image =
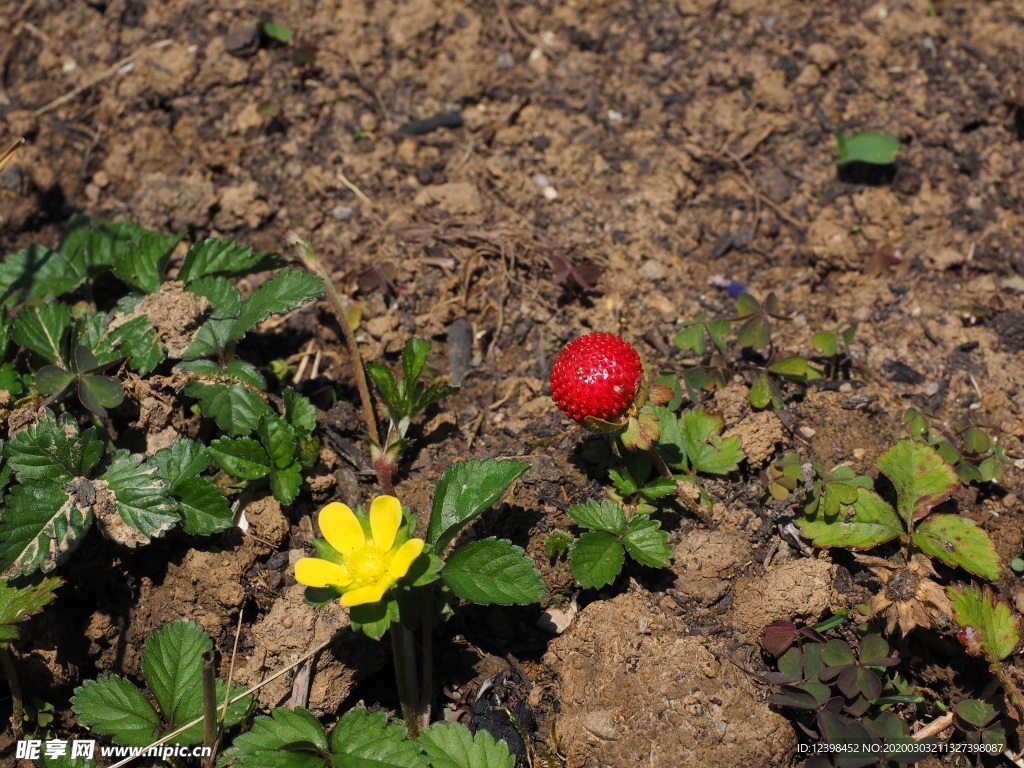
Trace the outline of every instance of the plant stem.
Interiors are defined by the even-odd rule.
[[[321,277],[324,282],[330,305],[342,332],[352,360],[354,376],[362,405],[368,435],[373,444],[380,446],[380,440],[374,410],[367,383],[363,362],[348,320],[348,302],[336,289],[325,269],[314,252],[309,242],[300,238],[295,233],[290,233],[288,239],[299,259],[307,270]],[[381,480],[382,487],[386,484]],[[387,483],[390,487],[390,477]]]
[[[420,724],[423,728],[429,725],[433,687],[433,637],[434,585],[428,585],[424,591],[424,600],[421,619],[422,633],[422,662],[423,666],[421,675],[419,709]]]
[[[712,521],[710,516],[701,503],[699,497],[695,502],[681,493],[677,493],[677,497],[686,509],[694,515],[704,526],[710,526]],[[655,468],[661,476],[675,480],[679,491],[684,483],[676,477],[656,448],[652,447],[646,451]]]
[[[402,714],[407,726],[409,737],[415,739],[420,731],[419,695],[415,659],[415,642],[411,632],[400,620],[391,624],[390,630],[395,671]]]
[[[214,661],[214,655],[212,650],[206,650],[201,657],[204,713],[204,746],[210,747],[210,756],[203,759],[203,768],[212,768],[216,754],[215,746],[218,738],[218,732]]]
[[[0,648],[0,669],[7,680],[12,698],[12,714],[10,720],[13,734],[16,739],[20,738],[22,731],[22,723],[24,714],[23,705],[23,696],[19,680],[10,655],[6,648]]]

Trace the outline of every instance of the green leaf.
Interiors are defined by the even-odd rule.
[[[584,588],[597,588],[612,583],[620,572],[625,560],[625,551],[623,545],[616,536],[602,531],[589,531],[583,533],[574,543],[570,551],[570,568],[577,583]]]
[[[816,546],[823,547],[841,546],[857,549],[868,549],[902,535],[903,528],[894,510],[874,491],[858,487],[857,500],[853,507],[853,515],[849,517],[828,518],[822,515],[815,518],[798,516],[795,520],[803,535],[811,539]]]
[[[143,376],[152,372],[166,357],[147,315],[141,315],[120,325],[110,333],[110,339],[127,359],[131,367]]]
[[[428,763],[418,743],[407,739],[407,728],[402,724],[389,724],[387,716],[383,711],[369,714],[365,708],[360,707],[346,712],[331,732],[330,743],[333,754],[331,764],[340,768],[350,766],[357,768],[427,768]]]
[[[240,339],[249,331],[272,315],[289,311],[317,298],[323,294],[324,286],[321,278],[308,272],[291,268],[283,269],[256,289],[247,300],[243,302],[238,318],[232,326],[229,336],[230,340]]]
[[[18,398],[24,391],[25,387],[21,376],[12,362],[8,362],[0,364],[0,391],[6,391],[13,398]],[[1,328],[0,333],[5,333]]]
[[[499,500],[511,483],[529,467],[529,463],[518,461],[500,461],[490,459],[483,461],[469,461],[454,464],[445,471],[436,486],[431,514],[425,540],[440,554],[463,527]]]
[[[209,300],[215,314],[222,318],[227,317],[233,320],[239,313],[242,303],[241,295],[236,286],[229,279],[222,277],[203,277],[187,284],[187,290],[198,296],[202,296]]]
[[[276,22],[270,21],[263,21],[260,26],[263,32],[266,36],[283,44],[287,44],[291,42],[294,36],[294,32],[288,27]]]
[[[212,643],[206,632],[195,622],[179,620],[165,625],[152,634],[143,647],[141,667],[148,686],[154,695],[163,716],[169,725],[180,727],[202,713],[203,702],[201,658],[204,652],[212,649]],[[185,738],[182,743],[190,743]]]
[[[287,386],[282,392],[282,398],[285,405],[286,417],[299,434],[311,435],[317,428],[317,415],[316,408],[309,399],[292,388]]]
[[[92,508],[80,508],[58,482],[47,479],[39,479],[13,486],[5,499],[6,508],[0,522],[0,576],[9,577],[26,575],[38,570],[49,572],[66,561],[71,552],[78,547],[92,523]]]
[[[54,578],[44,578],[35,584],[22,587],[9,586],[6,580],[0,579],[0,651],[19,637],[19,624],[39,611],[55,597],[54,592],[61,584],[61,580]]]
[[[826,357],[832,357],[836,355],[839,345],[839,335],[834,331],[819,331],[812,336],[812,345],[822,353]]]
[[[160,717],[145,697],[142,691],[129,681],[115,675],[107,675],[86,682],[75,690],[71,702],[72,708],[81,723],[99,735],[111,737],[115,742],[123,746],[146,747],[158,739],[160,731]]]
[[[737,312],[740,318],[745,318],[758,312],[761,308],[759,302],[751,294],[744,292],[739,295],[736,299]]]
[[[970,654],[983,657],[992,663],[997,663],[1009,657],[1021,640],[1021,616],[1015,613],[1007,601],[997,596],[988,586],[980,587],[973,583],[968,585],[960,583],[949,586],[947,592],[952,604],[956,622],[963,630],[958,635]]]
[[[36,377],[35,386],[39,393],[45,396],[49,396],[61,391],[77,378],[74,373],[56,365],[47,365],[40,368],[36,373]]]
[[[773,384],[765,374],[761,373],[757,378],[751,387],[749,393],[749,399],[752,406],[758,410],[766,408],[769,404],[773,404],[776,398],[777,388],[773,388]]]
[[[539,601],[544,596],[544,585],[534,561],[519,547],[506,540],[487,538],[466,543],[455,550],[447,559],[441,575],[444,584],[459,598],[481,605],[498,604],[502,605],[527,604]]]
[[[186,283],[192,283],[198,279],[210,276],[231,276],[248,274],[267,270],[276,267],[280,260],[275,254],[256,254],[251,247],[239,244],[232,240],[208,239],[194,244],[186,255],[177,279]]]
[[[955,715],[979,729],[984,729],[1000,714],[1000,710],[990,702],[976,699],[966,699],[958,702],[954,708]]]
[[[233,517],[229,502],[210,479],[203,477],[195,477],[180,480],[173,490],[173,495],[178,499],[180,511],[183,518],[182,528],[187,533],[193,535],[206,536],[226,529],[231,526]]]
[[[302,481],[301,465],[297,460],[284,468],[273,468],[270,475],[270,487],[275,498],[283,504],[292,504],[299,493]]]
[[[952,496],[960,487],[960,481],[955,472],[932,447],[912,440],[902,440],[877,459],[876,463],[880,470],[891,480],[897,491],[897,511],[908,528],[916,521],[926,516],[934,507]]]
[[[706,347],[706,334],[703,324],[696,323],[677,334],[675,341],[675,345],[681,350],[685,351],[692,350],[695,355],[699,357],[703,355]]]
[[[296,437],[294,428],[284,418],[271,413],[265,413],[260,420],[257,429],[257,433],[276,469],[283,469],[293,464],[296,457]]]
[[[404,347],[402,357],[404,377],[406,382],[406,386],[410,387],[412,383],[418,381],[426,363],[432,345],[429,341],[413,337],[408,339]]]
[[[993,542],[985,530],[980,528],[970,519],[954,515],[935,515],[920,523],[912,535],[913,542],[926,554],[954,567],[959,566],[974,574],[993,581],[999,578],[1001,571],[1001,564]]]
[[[770,364],[768,370],[780,376],[796,380],[803,380],[807,377],[809,368],[807,360],[803,356],[793,355],[782,359]]]
[[[625,509],[620,505],[608,500],[589,500],[583,503],[571,506],[566,510],[566,514],[578,525],[585,528],[604,531],[616,535],[623,533],[626,527],[627,520]]]
[[[744,457],[739,435],[723,440],[716,436],[721,429],[723,420],[721,414],[711,414],[699,409],[694,409],[679,416],[680,439],[689,467],[695,471],[718,475],[723,475],[736,470]]]
[[[185,394],[198,400],[200,409],[205,416],[213,418],[220,428],[231,435],[244,436],[253,432],[265,414],[272,414],[271,409],[257,391],[244,384],[238,383],[234,384],[210,383],[194,380],[187,383],[184,389]]]
[[[661,530],[660,521],[638,516],[631,520],[623,536],[623,543],[626,551],[633,560],[642,565],[650,567],[663,568],[667,567],[671,560],[672,552],[668,543],[669,539],[668,532]]]
[[[0,261],[0,306],[12,307],[32,299],[48,295],[59,296],[75,289],[86,277],[81,259],[70,259],[58,251],[53,251],[37,243],[26,248],[4,256]]]
[[[237,438],[221,437],[213,441],[210,445],[210,453],[218,465],[225,471],[234,476],[247,480],[258,480],[269,475],[273,467],[271,460],[263,446],[254,439],[246,437]]]
[[[210,453],[202,443],[189,438],[182,438],[175,441],[170,447],[159,450],[149,460],[158,467],[161,477],[167,482],[167,491],[172,494],[176,494],[180,486],[192,479],[198,478],[208,467],[210,460]]]
[[[117,514],[123,522],[143,535],[146,540],[161,536],[179,521],[177,506],[167,494],[164,481],[158,477],[157,467],[144,460],[142,456],[122,449],[112,454],[108,467],[99,479],[107,482],[110,490],[115,496]],[[133,534],[123,535],[119,529],[110,525],[101,517],[100,522],[106,535],[123,544],[131,546],[138,542]]]
[[[746,321],[740,328],[737,334],[737,341],[741,347],[752,347],[756,349],[765,349],[771,341],[771,329],[769,319],[762,314],[757,314]]]
[[[842,166],[854,162],[859,162],[877,165],[890,165],[894,163],[900,147],[899,140],[889,135],[873,132],[863,132],[848,138],[844,137],[837,127],[836,132],[839,149],[839,156],[837,160],[837,165]]]
[[[96,375],[82,375],[79,379],[78,396],[84,406],[102,419],[107,415],[106,408],[112,408],[121,404],[124,399],[123,385],[120,381],[112,377]]]
[[[167,263],[173,250],[183,237],[183,233],[176,235],[168,235],[143,230],[124,245],[122,249],[113,253],[112,268],[115,275],[127,284],[148,294],[156,293],[160,288]]]
[[[365,364],[364,368],[367,374],[376,385],[390,414],[400,415],[403,398],[399,392],[397,384],[392,373],[388,367],[378,362],[372,361]]]
[[[66,413],[55,419],[53,413],[47,409],[45,416],[36,423],[28,426],[9,441],[6,447],[6,455],[11,468],[20,481],[44,478],[64,483],[74,477],[88,474],[98,463],[103,455],[103,445],[98,438],[95,428],[90,428],[79,434],[74,416]]]
[[[495,740],[486,730],[481,729],[475,734],[471,734],[468,728],[460,723],[445,723],[437,722],[423,730],[418,738],[428,758],[431,768],[514,768],[515,760],[504,742]]]
[[[67,332],[70,326],[70,307],[60,302],[49,302],[38,305],[25,307],[18,314],[13,323],[12,339],[21,346],[31,350],[52,364],[64,364]]]
[[[329,751],[327,737],[321,725],[311,713],[301,708],[293,709],[275,708],[269,717],[263,716],[255,718],[250,730],[235,737],[231,747],[223,753],[216,763],[220,767],[231,765],[237,768],[326,768]]]

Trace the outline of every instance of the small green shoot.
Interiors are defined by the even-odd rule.
[[[886,134],[871,132],[863,132],[847,138],[841,129],[837,126],[834,131],[838,147],[837,165],[841,167],[856,162],[874,165],[891,165],[895,162],[900,146],[899,140]]]
[[[269,20],[264,20],[259,24],[259,28],[266,37],[285,45],[289,44],[294,39],[294,31],[290,28],[277,22]]]

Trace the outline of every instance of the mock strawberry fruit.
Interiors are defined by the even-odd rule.
[[[550,379],[551,397],[565,414],[581,424],[591,418],[603,422],[615,422],[622,421],[638,398],[644,371],[640,356],[629,343],[620,337],[609,333],[599,332],[582,336],[569,343],[555,360]]]

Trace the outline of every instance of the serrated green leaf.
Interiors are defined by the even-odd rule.
[[[600,530],[616,535],[623,533],[627,525],[626,511],[622,506],[609,500],[589,500],[583,503],[568,507],[566,513],[577,525],[593,530]]]
[[[158,467],[160,475],[167,484],[167,493],[176,494],[180,485],[190,480],[198,478],[208,467],[210,460],[210,453],[202,443],[189,438],[182,438],[175,441],[170,447],[159,450],[149,460]]]
[[[0,578],[0,651],[19,637],[19,624],[38,612],[55,597],[54,590],[61,585],[61,580],[54,578],[44,578],[35,584],[22,587],[9,586],[6,580]]]
[[[293,310],[321,296],[324,291],[324,285],[320,277],[305,271],[290,268],[283,269],[256,289],[248,299],[243,302],[238,318],[232,326],[229,336],[231,340],[239,339],[261,322],[273,315]]]
[[[0,364],[0,390],[5,391],[13,398],[20,397],[24,391],[24,384],[21,376],[13,363],[8,362]],[[5,332],[0,329],[0,333]]]
[[[616,490],[623,496],[629,496],[638,492],[641,489],[636,480],[626,467],[610,467],[608,471],[613,484]]]
[[[86,682],[75,690],[70,705],[81,723],[97,734],[110,737],[121,746],[146,747],[158,739],[160,728],[160,718],[141,690],[127,680],[115,675],[107,675]]]
[[[287,386],[282,392],[282,396],[285,406],[286,417],[299,434],[311,435],[316,429],[317,425],[316,414],[316,408],[309,399],[292,388]]]
[[[179,620],[165,625],[152,634],[143,646],[141,667],[148,686],[155,698],[162,714],[168,724],[182,726],[202,712],[203,703],[201,657],[204,652],[212,649],[212,642],[206,632],[195,622]]]
[[[126,357],[130,366],[142,376],[149,374],[166,358],[165,354],[157,338],[151,322],[147,315],[140,315],[116,327],[109,335],[111,342],[119,348],[121,354]]]
[[[301,465],[297,460],[285,468],[273,468],[270,475],[270,487],[275,498],[284,505],[293,503],[299,492],[302,481]]]
[[[821,547],[841,546],[857,549],[867,549],[901,536],[904,531],[894,510],[874,491],[860,487],[851,517],[839,516],[835,518],[828,518],[822,515],[812,518],[798,516],[795,521],[804,536],[812,540],[815,545]]]
[[[211,238],[194,244],[189,250],[185,257],[177,278],[187,284],[209,276],[224,276],[248,274],[274,268],[279,264],[279,258],[274,254],[256,254],[251,247],[239,244],[232,240],[213,239]]]
[[[626,551],[633,560],[642,565],[657,568],[666,568],[671,560],[672,552],[668,543],[669,539],[668,532],[661,530],[660,521],[637,516],[630,521],[622,540]]]
[[[583,533],[574,543],[570,551],[570,568],[577,583],[584,588],[598,588],[611,583],[618,575],[625,561],[625,551],[623,545],[616,536],[602,531],[589,531]]]
[[[10,467],[20,481],[44,478],[64,483],[74,477],[88,474],[98,463],[103,455],[103,445],[97,436],[95,428],[90,428],[79,434],[74,416],[66,413],[55,419],[53,413],[47,409],[45,416],[36,423],[28,426],[9,441],[6,447],[6,454]]]
[[[221,437],[213,441],[210,445],[210,452],[213,458],[220,467],[231,475],[247,480],[257,480],[268,476],[273,468],[272,462],[266,451],[260,443],[252,438],[244,437],[239,438]]]
[[[211,383],[199,381],[189,381],[184,388],[185,394],[198,400],[203,415],[213,419],[221,429],[232,435],[242,436],[250,434],[255,430],[261,418],[266,414],[272,414],[271,409],[255,390],[246,385],[239,383],[233,384]]]
[[[695,471],[719,475],[723,475],[736,470],[740,461],[744,458],[740,445],[740,436],[735,436],[722,440],[717,436],[722,426],[722,416],[718,414],[711,414],[699,409],[694,409],[681,415],[678,420],[682,445],[690,467]]]
[[[984,657],[992,663],[997,663],[1009,657],[1021,640],[1021,616],[1014,612],[1007,601],[997,596],[987,585],[982,587],[972,584],[954,584],[947,588],[947,593],[951,601],[956,622],[964,630],[958,636],[972,655]]]
[[[21,346],[31,350],[52,364],[65,364],[66,340],[70,325],[70,307],[60,302],[49,302],[33,306],[27,306],[20,311],[13,322],[12,331],[12,339]]]
[[[997,580],[1001,573],[1001,564],[994,544],[986,532],[969,519],[955,515],[935,515],[921,522],[912,535],[913,542],[926,554],[955,567],[959,566],[974,574],[993,581]]]
[[[276,708],[269,717],[263,716],[255,718],[250,730],[235,737],[231,747],[218,758],[217,767],[222,768],[229,765],[235,768],[326,768],[329,751],[327,737],[321,725],[311,713],[301,708],[294,709]]]
[[[418,742],[407,740],[407,728],[402,724],[389,724],[387,716],[383,711],[370,714],[362,707],[345,712],[331,733],[332,765],[341,768],[427,768],[427,760]]]
[[[63,254],[38,244],[34,244],[26,248],[4,256],[0,261],[0,306],[11,307],[34,298],[40,298],[49,294],[59,296],[75,289],[85,278],[85,272],[80,259],[69,259]]]
[[[403,349],[402,358],[404,376],[408,387],[413,382],[418,381],[426,363],[432,344],[426,340],[413,337],[408,339]]]
[[[203,477],[193,477],[180,480],[173,490],[173,495],[178,499],[180,511],[183,518],[182,528],[187,534],[203,536],[221,531],[231,526],[233,517],[229,502],[210,479]]]
[[[163,275],[172,252],[184,234],[166,235],[162,233],[142,230],[119,250],[114,252],[111,266],[115,275],[125,283],[148,294],[157,293],[163,281]]]
[[[252,387],[261,391],[265,391],[267,387],[267,381],[254,365],[246,361],[240,360],[232,360],[227,363],[223,370],[223,375],[241,382],[249,384]]]
[[[911,440],[902,440],[877,459],[876,463],[880,470],[891,480],[897,491],[897,512],[908,528],[916,521],[926,516],[934,507],[952,496],[960,488],[960,481],[952,467],[930,446]]]
[[[39,570],[49,572],[66,561],[71,552],[78,547],[92,522],[92,510],[78,507],[59,483],[48,479],[38,479],[12,486],[5,500],[6,511],[0,521],[0,576],[7,577],[26,575]]]
[[[448,468],[436,485],[431,514],[425,539],[439,554],[443,551],[458,532],[481,513],[499,500],[511,483],[529,467],[529,463],[518,461],[500,461],[490,459],[483,461],[459,462]]]
[[[189,283],[186,288],[189,292],[208,299],[216,315],[233,319],[237,316],[241,308],[242,302],[241,294],[233,283],[225,277],[203,277]]]
[[[431,768],[514,768],[515,760],[504,742],[495,740],[491,734],[482,729],[473,734],[462,723],[442,723],[438,722],[423,730],[418,738],[428,758]]]
[[[296,437],[294,428],[284,418],[271,413],[265,413],[260,420],[257,429],[257,433],[276,469],[283,469],[293,464],[296,457]]]
[[[99,479],[106,481],[116,500],[117,513],[123,522],[143,535],[147,539],[158,537],[178,523],[179,517],[177,505],[167,494],[164,481],[158,476],[157,467],[144,460],[142,456],[122,449],[112,453],[108,466]],[[114,534],[114,540],[130,546],[136,542],[133,533],[123,537],[108,524],[103,527],[106,535]]]
[[[365,364],[365,371],[377,387],[390,415],[399,415],[403,398],[399,392],[397,384],[392,373],[388,367],[378,362],[372,361]]]
[[[443,582],[457,597],[481,605],[498,604],[502,605],[527,604],[540,600],[544,594],[544,584],[533,560],[519,547],[506,540],[487,538],[466,543],[455,550],[446,560],[441,576]]]

